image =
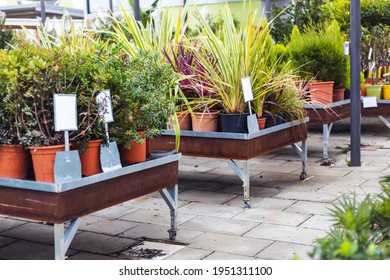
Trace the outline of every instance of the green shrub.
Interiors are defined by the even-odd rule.
[[[312,258],[321,259],[377,260],[380,259],[390,259],[390,177],[388,177],[382,183],[383,193],[374,197],[367,195],[360,203],[357,199],[355,194],[349,197],[344,195],[339,205],[335,205],[331,212],[335,222],[327,236],[316,241],[316,246],[310,254]]]
[[[306,26],[305,30],[301,33],[296,25],[293,29],[290,41],[288,45],[288,50],[295,67],[299,67],[301,77],[307,79],[315,78],[320,81],[335,81],[335,87],[346,87],[349,83],[349,57],[344,54],[343,44],[345,37],[336,21],[333,21],[329,26],[324,25],[314,26],[312,25]]]

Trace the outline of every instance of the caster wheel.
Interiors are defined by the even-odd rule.
[[[249,209],[251,208],[251,204],[250,201],[245,201],[244,203],[244,207],[242,208]]]
[[[302,173],[300,176],[300,180],[302,180],[302,181],[306,178],[307,174],[306,173]]]
[[[170,240],[175,240],[176,238],[176,232],[174,233],[169,233],[169,236]]]

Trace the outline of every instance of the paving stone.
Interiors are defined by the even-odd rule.
[[[308,228],[319,229],[327,231],[329,231],[330,227],[334,224],[335,224],[334,218],[329,216],[319,215],[315,215],[311,217],[299,226],[299,227]]]
[[[88,216],[83,219],[79,228],[80,230],[84,230],[99,233],[113,235],[117,235],[134,227],[140,224],[128,221],[120,220],[112,220],[104,218],[92,216]]]
[[[165,240],[169,240],[169,236],[168,231],[171,228],[167,226],[148,224],[142,224],[129,230],[119,235],[121,237],[125,237],[135,239],[141,238],[145,237],[150,239]],[[187,229],[180,226],[177,230],[176,240],[174,241],[184,243],[189,243],[198,236],[203,233],[203,232],[198,229],[192,230]]]
[[[95,216],[102,217],[110,219],[116,219],[121,217],[122,216],[135,211],[139,208],[130,207],[128,205],[127,207],[122,204],[120,205],[118,205],[107,208],[93,213],[91,215]]]
[[[283,225],[268,224],[264,223],[256,227],[244,235],[246,237],[250,237],[256,239],[260,239],[280,241],[308,245],[313,245],[315,240],[318,238],[324,237],[326,234],[325,230],[312,229]]]
[[[136,241],[132,239],[125,238],[121,238],[113,236],[95,233],[89,232],[81,232],[76,235],[70,245],[70,248],[76,250],[92,253],[105,254],[111,254],[119,252],[123,250],[127,247],[135,243]]]
[[[2,232],[1,235],[13,238],[18,239],[33,241],[47,244],[52,245],[54,244],[54,228],[52,225],[48,225],[39,223],[34,223],[30,222],[8,230]]]
[[[252,221],[260,223],[267,223],[287,225],[297,226],[306,220],[310,217],[310,215],[291,212],[282,211],[271,209],[263,209],[259,208],[255,209],[251,208],[252,209],[247,209],[242,213],[234,217],[234,219],[238,219]]]
[[[0,233],[3,231],[11,229],[18,226],[22,225],[26,223],[26,221],[24,221],[8,218],[4,217],[0,217]]]
[[[236,206],[230,206],[225,204],[223,205],[206,203],[192,202],[182,207],[180,207],[178,211],[181,213],[206,216],[219,217],[230,218],[244,211],[242,207]]]
[[[249,192],[251,197],[270,197],[280,192],[280,189],[276,188],[264,187],[253,186],[251,185]],[[240,185],[237,185],[233,186],[228,186],[224,188],[217,192],[234,194],[242,196],[243,194],[243,187]]]
[[[119,258],[106,255],[97,254],[93,254],[84,252],[76,252],[76,253],[68,257],[67,260],[111,260],[120,260]]]
[[[136,211],[121,217],[121,219],[134,222],[154,224],[168,226],[170,226],[171,222],[170,221],[170,212],[168,211],[158,210],[154,210],[140,209]],[[182,223],[195,217],[195,215],[185,214],[179,214],[177,220],[178,226]]]
[[[121,252],[120,257],[128,258],[130,259],[145,260],[149,259],[154,260],[161,260],[166,258],[172,255],[185,247],[181,245],[178,245],[163,243],[145,241],[140,244],[132,247],[125,251]]]
[[[204,258],[204,260],[210,261],[213,260],[255,260],[256,258],[248,256],[245,256],[229,253],[215,252],[211,254]]]
[[[324,202],[332,202],[336,200],[339,196],[339,194],[328,193],[324,192],[316,191],[308,191],[292,189],[293,190],[286,189],[275,195],[275,197],[280,198],[288,199],[301,200],[307,201]]]
[[[247,256],[254,256],[263,249],[273,242],[269,240],[264,240],[257,238],[252,238],[229,235],[217,233],[209,233],[207,232],[194,239],[189,246],[192,248],[196,248],[215,251],[218,252],[229,253],[233,252],[238,255]]]
[[[176,252],[165,258],[165,260],[200,260],[204,259],[208,256],[214,252],[207,250],[196,249],[186,247]]]
[[[188,229],[197,230],[205,232],[210,232],[221,233],[240,236],[241,235],[258,225],[260,223],[250,221],[235,219],[220,218],[203,216],[200,216],[193,219],[182,224],[179,228],[184,228]]]
[[[0,247],[2,247],[14,242],[18,240],[17,239],[6,237],[0,235]]]
[[[52,260],[55,258],[54,251],[54,246],[52,246],[40,243],[33,242],[21,240],[4,247],[0,247],[0,258],[10,260]],[[75,252],[72,250],[68,250],[69,255]]]
[[[207,181],[207,182],[211,181],[215,181],[221,177],[223,176],[219,174],[203,173],[183,172],[180,171],[179,174],[179,179],[191,180],[202,181]]]
[[[203,191],[191,190],[184,190],[184,191],[180,193],[180,200],[195,202],[207,203],[212,204],[222,204],[236,197],[236,196],[237,195],[212,192]]]
[[[330,213],[330,209],[332,208],[332,204],[330,203],[317,202],[303,201],[298,201],[290,207],[286,209],[287,211],[292,212],[303,213],[310,214],[314,214],[325,215]]]
[[[143,196],[124,203],[123,205],[131,208],[135,208],[140,209],[138,208],[145,209],[158,210],[160,209],[165,210],[169,210],[169,206],[168,206],[163,198],[162,198],[160,194],[158,198],[147,196]],[[180,201],[179,199],[178,204],[179,207],[184,205],[188,203],[181,200]]]
[[[251,196],[251,201],[250,199],[251,207],[251,208],[255,209],[259,208],[268,209],[273,209],[282,211],[296,202],[295,200],[284,199],[264,197],[259,197]],[[230,206],[234,206],[243,207],[243,197],[238,197],[224,204],[225,205]]]
[[[299,244],[284,242],[276,241],[268,247],[261,251],[256,257],[264,259],[279,260],[291,260],[296,258],[300,260],[309,260],[311,259],[308,254],[313,250],[313,246]]]

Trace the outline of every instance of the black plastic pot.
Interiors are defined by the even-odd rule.
[[[283,113],[275,113],[277,114],[270,115],[266,115],[266,121],[265,128],[268,128],[277,125],[279,125],[285,122],[283,115]]]
[[[249,117],[249,113],[243,113],[241,114],[221,114],[220,117],[221,115],[222,132],[241,133],[248,133],[247,120],[248,115]]]

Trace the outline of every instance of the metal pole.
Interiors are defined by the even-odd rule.
[[[351,102],[350,125],[351,155],[350,166],[361,166],[361,112],[360,89],[360,28],[361,24],[360,7],[360,0],[354,0],[350,2],[350,38],[351,42],[350,47],[351,59],[350,66],[351,70],[350,74],[351,84],[351,97],[350,95]]]
[[[113,11],[113,4],[112,0],[109,0],[109,8],[112,13]]]
[[[272,20],[271,19],[271,4],[270,0],[266,0],[265,5],[265,14],[268,21]]]
[[[90,14],[91,13],[90,4],[90,0],[86,0],[86,6],[87,14]]]
[[[140,20],[141,19],[140,14],[140,7],[139,0],[134,0],[134,16],[136,20]]]
[[[46,19],[45,3],[44,0],[41,0],[40,2],[41,12],[41,17],[42,23],[44,26]]]

